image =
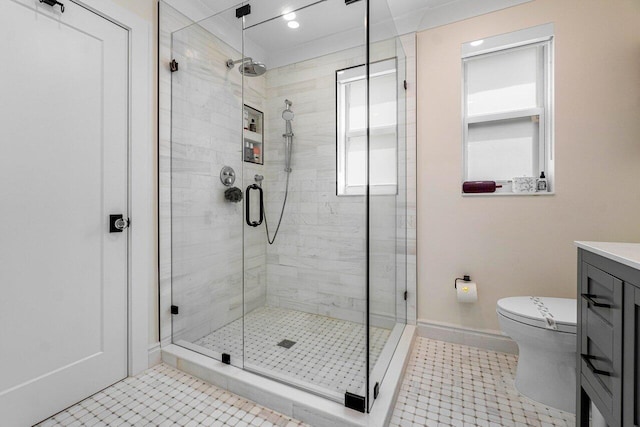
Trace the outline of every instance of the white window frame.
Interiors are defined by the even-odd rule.
[[[545,24],[539,26],[463,44],[462,49],[462,118],[463,132],[462,144],[463,156],[462,173],[463,181],[468,181],[468,134],[469,126],[475,124],[496,122],[529,117],[539,120],[537,151],[534,156],[534,169],[537,173],[536,179],[543,170],[547,179],[549,191],[540,193],[524,193],[529,195],[553,194],[555,173],[553,148],[554,140],[553,122],[554,98],[553,84],[554,70],[554,51],[553,40],[554,28],[553,24]],[[468,62],[479,57],[502,54],[519,49],[526,49],[537,46],[540,48],[542,57],[536,74],[542,77],[542,84],[537,84],[537,96],[540,101],[537,107],[519,110],[477,115],[467,115],[467,66]],[[504,186],[493,193],[487,194],[506,195],[513,194],[522,195],[523,193],[512,193],[511,188],[512,180],[496,180],[497,184]]]
[[[349,113],[350,109],[348,103],[349,98],[348,93],[351,88],[348,83],[367,79],[365,64],[336,71],[336,100],[337,136],[336,140],[337,158],[337,184],[336,195],[341,196],[366,195],[366,185],[350,185],[347,181],[347,169],[348,165],[347,158],[349,137],[367,136],[367,129],[349,130],[346,127],[349,122]],[[397,87],[397,57],[370,63],[369,78],[373,78],[389,74],[395,74]],[[396,164],[398,156],[398,119],[397,96],[396,92],[396,116],[395,125],[391,125],[375,127],[369,123],[369,135],[393,134],[396,138]],[[369,192],[373,195],[397,195],[397,166],[395,183],[383,184],[369,184]],[[369,166],[367,161],[365,174]],[[367,115],[369,109],[367,104]]]

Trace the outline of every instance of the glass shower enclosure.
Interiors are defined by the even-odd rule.
[[[373,10],[367,1],[322,0],[286,2],[243,2],[171,33],[172,64],[171,83],[171,283],[173,343],[215,359],[325,397],[364,412],[370,411],[406,322],[406,211],[405,58],[400,41],[385,23],[386,10]]]

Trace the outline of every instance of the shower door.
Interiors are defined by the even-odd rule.
[[[337,186],[339,171],[336,141],[341,118],[336,95],[336,71],[366,64],[365,0],[346,6],[344,1],[331,0],[296,9],[274,8],[270,15],[263,10],[244,17],[244,56],[265,64],[267,71],[261,76],[245,74],[243,81],[243,103],[264,113],[264,138],[260,147],[265,164],[246,163],[243,170],[250,218],[244,225],[245,341],[244,365],[246,369],[343,403],[348,395],[364,412],[367,380],[367,269],[366,114],[367,104],[364,98],[352,98],[351,146],[347,147],[352,175],[362,181],[351,183],[360,191],[346,195],[339,192]],[[245,131],[245,145],[252,143],[253,133]],[[264,216],[260,217],[260,195],[262,191]],[[333,22],[317,19],[330,16],[340,17]],[[366,77],[363,73],[362,87],[366,87]]]
[[[241,127],[242,119],[242,76],[235,70],[230,70],[225,63],[230,59],[238,59],[241,55],[242,24],[232,8],[173,32],[171,38],[173,59],[171,78],[171,126],[171,215],[172,339],[174,343],[235,366],[242,367],[243,333],[243,202],[226,192],[235,187],[242,190]],[[224,167],[230,167],[234,173],[220,174]]]

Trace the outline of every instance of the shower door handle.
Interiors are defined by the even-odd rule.
[[[253,184],[248,186],[245,193],[246,197],[246,224],[253,227],[257,227],[261,225],[263,221],[264,215],[263,190],[258,184]],[[250,198],[251,190],[258,190],[260,199],[260,208],[259,221],[251,221],[251,207]]]

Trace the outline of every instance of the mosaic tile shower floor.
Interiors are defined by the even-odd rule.
[[[279,308],[264,307],[253,311],[245,316],[246,335],[244,341],[246,348],[246,363],[268,370],[278,376],[294,378],[344,395],[345,391],[358,393],[365,383],[366,349],[365,351],[366,327],[360,324],[319,315]],[[195,341],[195,345],[214,351],[227,353],[234,357],[242,357],[242,318]],[[380,328],[371,328],[371,340],[370,365],[374,366],[390,334],[391,330]],[[284,340],[296,342],[288,349],[278,345]]]
[[[518,356],[417,337],[390,425],[392,427],[470,426],[489,427],[530,427],[575,426],[574,415],[545,406],[520,395],[513,386]]]
[[[70,427],[91,426],[95,427],[114,426],[128,427],[133,426],[176,426],[187,427],[198,426],[271,427],[275,426],[288,427],[306,426],[307,425],[211,385],[163,364],[154,367],[135,377],[128,378],[90,397],[36,426],[41,427]]]

